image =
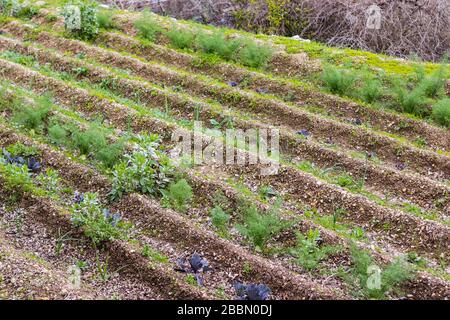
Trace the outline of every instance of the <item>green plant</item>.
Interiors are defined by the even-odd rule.
[[[10,145],[6,147],[6,150],[13,156],[20,156],[28,158],[29,157],[38,156],[39,154],[38,150],[36,146],[29,146],[25,145],[20,142],[16,142],[16,143]]]
[[[368,103],[372,103],[380,99],[380,98],[382,94],[382,84],[379,80],[371,78],[364,80],[364,83],[358,90],[357,96],[364,101]]]
[[[410,280],[414,277],[414,272],[411,266],[403,259],[397,258],[383,269],[375,264],[370,254],[365,251],[360,249],[353,243],[350,247],[350,252],[352,263],[351,275],[359,282],[361,293],[367,297],[379,299],[385,298],[386,294],[396,290],[399,284],[405,281]]]
[[[243,41],[244,45],[239,52],[239,62],[246,66],[255,68],[259,68],[264,67],[267,63],[273,56],[274,50],[269,46],[261,44],[257,44],[256,42],[247,39]]]
[[[132,152],[124,156],[124,160],[114,166],[113,171],[113,185],[110,194],[111,200],[117,200],[127,193],[135,191],[145,194],[150,194],[155,195],[166,187],[171,180],[173,169],[167,156],[160,151],[160,141],[157,135],[149,136],[138,136],[139,141],[136,144]]]
[[[421,80],[418,84],[418,88],[423,92],[425,96],[431,98],[435,98],[443,92],[448,73],[447,70],[447,66],[443,64],[431,75],[427,77],[428,76],[423,76],[419,78]]]
[[[355,86],[356,80],[355,74],[348,70],[344,70],[331,66],[325,66],[321,76],[322,81],[327,89],[331,91],[332,93],[336,93],[342,95],[349,95],[351,89]]]
[[[193,32],[189,30],[187,30],[183,28],[177,28],[174,26],[172,26],[171,30],[166,33],[166,35],[169,39],[174,47],[181,49],[185,49],[190,48],[193,46],[195,36]]]
[[[162,190],[165,202],[176,210],[180,212],[186,212],[188,203],[193,199],[193,195],[192,189],[188,183],[185,179],[181,179],[175,183],[171,183],[168,188],[168,190]]]
[[[22,108],[21,111],[17,112],[13,117],[13,121],[24,127],[28,129],[39,130],[43,128],[44,121],[47,116],[49,112],[49,107],[45,105],[42,105],[37,107],[31,107],[27,106]]]
[[[199,285],[198,284],[197,280],[193,274],[187,274],[186,277],[186,282],[190,285],[195,286]]]
[[[36,64],[36,61],[34,57],[30,55],[27,55],[21,54],[15,51],[6,50],[0,54],[1,57],[9,60],[16,63],[26,66],[32,66]]]
[[[99,259],[98,254],[96,257],[96,266],[97,272],[101,280],[105,282],[109,280],[111,275],[110,276],[109,269],[109,260],[108,256],[104,262]]]
[[[246,276],[250,276],[251,274],[253,269],[250,263],[249,262],[245,262],[244,261],[243,266],[242,274]]]
[[[426,115],[428,110],[425,107],[427,100],[424,90],[420,87],[417,87],[410,91],[407,86],[401,80],[395,80],[393,87],[393,94],[396,102],[398,106],[399,111],[421,116]]]
[[[58,145],[66,145],[67,143],[67,139],[68,133],[66,129],[62,126],[58,124],[54,124],[48,128],[48,136],[49,134],[50,141]]]
[[[97,21],[99,28],[107,30],[113,29],[116,27],[114,21],[113,22],[113,17],[114,15],[112,11],[106,10],[101,10],[97,12]]]
[[[147,12],[143,12],[140,18],[138,19],[134,22],[134,26],[138,31],[139,36],[140,36],[145,39],[151,41],[155,41],[156,38],[158,34],[162,32],[163,30],[156,21],[151,14]]]
[[[35,188],[31,175],[26,165],[19,166],[12,164],[5,164],[0,157],[0,175],[4,181],[4,185],[7,190],[16,191],[19,189],[25,192],[32,192]]]
[[[96,2],[88,0],[69,0],[65,5],[62,10],[62,14],[64,21],[65,28],[68,33],[74,37],[85,40],[89,40],[95,38],[98,33],[97,6]]]
[[[331,254],[335,254],[340,251],[341,248],[337,246],[319,246],[318,242],[320,239],[320,233],[318,229],[314,230],[310,229],[306,235],[300,234],[302,233],[297,233],[297,245],[293,248],[290,249],[290,253],[296,258],[296,262],[304,268],[309,271],[316,269],[318,265],[322,260],[326,258]]]
[[[41,188],[49,192],[50,195],[53,195],[59,192],[60,178],[58,172],[50,168],[46,168],[44,172],[39,173],[36,177],[36,180]]]
[[[265,214],[260,212],[257,207],[253,205],[244,209],[243,216],[243,223],[236,225],[237,230],[245,237],[252,242],[258,252],[266,249],[267,242],[274,236],[289,226],[289,223],[280,219],[278,215],[278,211],[281,205],[281,201],[278,200]]]
[[[211,220],[213,225],[222,235],[226,235],[228,231],[228,224],[230,220],[230,215],[223,211],[221,207],[219,206],[215,206],[211,211]]]
[[[99,129],[94,127],[91,127],[84,131],[81,131],[77,129],[74,129],[71,136],[73,145],[79,149],[81,154],[88,155],[91,153],[96,153],[107,145],[105,134]]]
[[[116,143],[110,144],[98,150],[99,151],[95,154],[95,158],[105,165],[106,167],[111,168],[119,161],[123,154],[124,150],[124,145],[121,141]]]
[[[163,263],[167,263],[169,262],[169,258],[161,253],[155,250],[149,246],[145,244],[142,249],[141,254],[146,258],[151,259],[155,261]]]
[[[98,198],[98,194],[94,193],[85,193],[83,201],[78,203],[74,203],[70,209],[71,213],[71,221],[77,226],[81,226],[84,232],[93,242],[96,246],[102,242],[115,239],[126,239],[129,225],[122,220],[118,214],[111,215],[108,210],[102,207]]]
[[[445,98],[439,101],[433,106],[432,113],[432,117],[435,122],[448,128],[450,128],[450,99]]]

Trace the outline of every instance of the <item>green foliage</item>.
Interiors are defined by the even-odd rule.
[[[48,133],[50,140],[54,143],[58,145],[66,145],[67,143],[68,132],[65,128],[58,124],[54,124],[48,128]]]
[[[197,286],[198,284],[197,280],[193,274],[187,274],[186,277],[186,281],[189,285],[193,286]]]
[[[211,34],[201,33],[196,39],[196,43],[198,48],[205,53],[210,54],[214,54],[228,61],[238,57],[235,56],[237,51],[241,45],[241,41],[237,39],[227,39],[224,33],[220,31],[216,31]]]
[[[405,88],[398,87],[395,91],[396,100],[400,108],[400,111],[412,114],[421,116],[425,115],[427,111],[425,107],[427,102],[426,97],[423,91],[419,88],[410,91]]]
[[[183,28],[177,28],[174,26],[172,26],[171,30],[166,33],[166,35],[169,39],[174,47],[181,49],[185,49],[190,48],[193,46],[195,36],[194,33],[189,30],[187,30]]]
[[[188,183],[185,179],[181,179],[175,183],[171,183],[167,190],[162,190],[164,198],[164,202],[176,210],[180,212],[187,212],[189,202],[193,199],[193,194],[192,189]]]
[[[213,225],[222,235],[226,235],[228,231],[228,224],[230,220],[230,215],[223,211],[221,207],[219,206],[215,206],[211,211],[211,220]]]
[[[450,128],[450,99],[445,98],[439,101],[433,106],[432,113],[432,117],[435,122],[448,128]]]
[[[158,22],[153,18],[151,14],[147,12],[143,12],[140,18],[138,19],[134,22],[134,26],[138,31],[139,36],[140,36],[145,39],[151,41],[155,41],[158,34],[162,33],[163,29],[159,26]]]
[[[114,16],[113,12],[108,10],[101,10],[97,12],[97,19],[98,27],[105,30],[110,30],[116,28],[116,26],[113,20],[113,16]]]
[[[39,130],[43,129],[44,122],[49,112],[49,107],[44,104],[36,107],[26,106],[22,107],[20,111],[13,116],[13,121],[24,127],[28,129]]]
[[[347,173],[342,173],[332,178],[333,182],[341,187],[345,188],[353,192],[360,192],[363,188],[364,184],[364,180],[362,179],[355,181],[353,177]]]
[[[270,46],[259,44],[251,40],[246,39],[244,46],[240,49],[239,54],[239,61],[244,65],[250,67],[256,68],[260,68],[266,66],[267,62],[272,58],[274,51]]]
[[[89,0],[69,0],[63,8],[62,15],[64,18],[64,22],[66,30],[71,36],[84,40],[88,40],[92,39],[96,37],[98,33],[97,6],[96,2]]]
[[[39,173],[36,177],[36,180],[40,187],[45,190],[50,194],[55,194],[59,192],[59,187],[61,179],[60,178],[58,172],[50,168],[46,168],[44,172]]]
[[[95,157],[98,160],[108,168],[112,168],[121,158],[123,154],[124,150],[124,145],[121,141],[116,143],[110,144],[101,148],[96,152]]]
[[[79,149],[81,154],[88,155],[92,153],[96,153],[107,145],[105,134],[99,129],[94,127],[91,127],[84,131],[81,131],[77,129],[72,133],[72,141],[75,147]]]
[[[316,269],[318,265],[323,259],[327,258],[330,254],[334,254],[338,252],[340,248],[336,246],[325,246],[319,247],[318,242],[320,239],[320,234],[319,230],[309,230],[306,235],[300,234],[302,233],[297,233],[297,246],[290,249],[290,253],[296,258],[296,262],[304,268],[309,271]]]
[[[365,80],[362,86],[358,89],[357,96],[358,97],[362,100],[368,103],[373,103],[379,100],[382,95],[382,84],[378,79],[370,78],[369,79],[365,79]]]
[[[150,194],[155,195],[170,183],[173,169],[167,156],[159,150],[160,146],[159,136],[153,135],[151,136],[140,136],[138,142],[131,153],[124,156],[124,160],[114,166],[113,175],[113,186],[110,195],[111,199],[114,200],[121,198],[124,194],[132,192],[139,192],[145,194]]]
[[[289,226],[290,222],[282,221],[278,215],[278,211],[281,205],[281,201],[278,200],[267,213],[261,213],[256,206],[252,205],[244,209],[243,216],[243,223],[236,225],[237,230],[245,237],[252,242],[256,250],[261,251],[265,250],[267,242],[274,236]]]
[[[86,235],[92,240],[95,245],[97,245],[104,241],[116,239],[127,239],[127,232],[130,226],[122,220],[113,215],[108,215],[105,210],[101,205],[98,194],[94,193],[85,193],[83,201],[79,203],[74,203],[71,208],[71,219],[74,224],[81,227]]]
[[[385,298],[386,294],[396,289],[398,285],[405,281],[412,279],[414,275],[412,267],[406,262],[403,259],[397,258],[391,263],[384,268],[380,268],[380,284],[379,288],[370,287],[369,284],[370,278],[374,274],[369,272],[371,267],[377,267],[369,253],[356,247],[356,245],[352,244],[350,251],[352,262],[352,267],[351,272],[353,277],[359,281],[361,291],[365,297],[380,299]]]
[[[25,145],[20,142],[17,142],[6,147],[6,150],[13,156],[21,156],[26,158],[39,155],[39,154],[38,150],[36,146],[29,146]]]
[[[429,76],[424,76],[426,75],[419,76],[420,81],[418,85],[419,90],[423,92],[425,96],[431,98],[435,98],[439,96],[443,92],[448,73],[447,70],[447,66],[443,64],[433,74]]]
[[[356,78],[352,71],[347,70],[343,70],[329,65],[324,68],[322,75],[322,80],[326,88],[332,92],[337,94],[344,95],[349,95],[351,90],[355,86]]]
[[[36,189],[30,173],[26,165],[20,166],[13,164],[6,164],[0,157],[0,175],[3,181],[4,181],[4,185],[7,190],[13,191],[17,191],[19,189],[25,192],[31,192]]]
[[[155,250],[146,244],[145,244],[142,249],[141,254],[146,258],[162,263],[167,263],[169,262],[169,258],[161,253]]]
[[[39,12],[38,8],[34,6],[29,4],[28,2],[16,0],[0,0],[0,11],[3,15],[8,16],[22,18],[30,18],[35,15]]]

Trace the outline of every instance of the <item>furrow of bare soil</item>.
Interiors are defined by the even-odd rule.
[[[266,185],[269,180],[281,193],[288,194],[293,201],[302,201],[324,212],[333,212],[338,208],[347,209],[349,221],[358,224],[364,224],[370,229],[376,229],[380,231],[401,248],[409,246],[413,249],[437,257],[448,249],[448,228],[438,223],[426,220],[378,205],[361,196],[356,196],[339,188],[317,180],[310,175],[282,165],[279,175],[262,178],[258,186]],[[52,90],[58,100],[65,105],[69,102],[76,101],[75,107],[81,109],[93,118],[101,114],[109,121],[122,129],[126,129],[130,126],[136,131],[146,130],[152,132],[167,133],[170,128],[163,123],[154,119],[148,122],[134,113],[134,120],[130,116],[130,109],[115,103],[89,95],[86,91],[71,87],[57,80],[41,76],[18,65],[2,61],[2,69],[5,74],[14,74],[16,78],[24,78],[28,80],[23,83],[30,85],[36,90]],[[243,178],[253,181],[260,173],[260,169],[257,165],[244,168],[231,166],[224,170],[236,174],[244,174]],[[36,76],[40,81],[33,80]],[[392,227],[386,228],[387,223]]]
[[[205,74],[226,82],[233,81],[238,83],[245,83],[245,88],[255,91],[263,89],[281,99],[289,97],[289,101],[293,102],[300,106],[319,106],[332,115],[344,119],[360,119],[374,128],[414,140],[420,137],[425,137],[431,148],[450,150],[450,134],[447,130],[430,125],[423,122],[390,112],[371,108],[330,94],[324,93],[308,85],[296,85],[284,79],[276,78],[263,73],[226,63],[217,63],[211,66],[206,63],[200,63],[201,58],[191,54],[174,50],[162,45],[147,43],[143,44],[138,40],[131,37],[136,35],[134,29],[130,23],[120,24],[120,30],[129,36],[114,32],[103,32],[95,42],[99,45],[106,46],[119,51],[130,52],[151,61],[156,60],[188,70],[192,72]],[[296,75],[301,81],[303,72],[296,67],[296,58],[286,59],[282,56],[277,56],[268,64],[273,70],[286,68],[295,70],[289,74],[289,78]],[[293,66],[289,60],[294,61]],[[279,57],[282,61],[276,61]]]
[[[359,180],[364,179],[366,185],[382,194],[388,192],[414,202],[428,209],[432,209],[437,201],[442,204],[439,210],[446,211],[450,201],[447,195],[450,189],[444,185],[435,182],[425,177],[409,174],[404,171],[399,171],[386,166],[376,165],[370,161],[352,158],[347,156],[343,153],[315,142],[310,139],[304,139],[283,130],[281,134],[281,141],[282,152],[295,160],[309,160],[323,167],[338,167],[352,174],[354,178]],[[0,44],[3,49],[13,50],[22,54],[34,56],[41,65],[51,65],[55,70],[72,74],[81,79],[87,79],[93,83],[100,84],[107,78],[114,82],[113,90],[126,97],[131,99],[135,97],[136,91],[140,93],[140,98],[147,106],[159,108],[164,111],[165,97],[169,102],[172,110],[180,113],[181,118],[189,118],[193,115],[192,105],[196,102],[186,101],[183,97],[179,98],[176,94],[169,94],[159,89],[151,87],[145,82],[120,78],[117,74],[108,71],[88,64],[82,61],[71,59],[40,49],[22,44],[10,39],[1,37]],[[207,125],[212,117],[219,121],[225,120],[225,116],[205,103],[200,110],[200,117]],[[263,124],[250,121],[235,119],[234,123],[235,127],[245,129],[264,126]],[[86,74],[77,76],[76,72],[80,68],[86,69]],[[73,52],[86,52],[90,48],[77,49]],[[108,58],[104,63],[112,60]]]
[[[92,299],[101,298],[96,292],[84,286],[79,288],[71,287],[69,282],[67,269],[64,270],[56,268],[46,261],[36,256],[34,252],[27,251],[17,247],[18,239],[10,235],[15,235],[14,231],[4,230],[4,221],[2,221],[0,232],[0,298],[3,300],[21,299],[28,300],[43,300],[54,299],[58,300],[87,299]],[[4,208],[0,208],[0,218],[4,219],[6,215]]]
[[[52,263],[63,265],[71,261],[73,265],[77,261],[86,261],[95,268],[108,267],[108,281],[92,278],[92,274],[83,278],[91,287],[98,287],[102,297],[117,295],[121,298],[136,299],[205,299],[211,297],[206,292],[186,283],[180,274],[175,272],[172,266],[150,261],[137,252],[135,248],[126,242],[115,240],[104,243],[100,249],[94,248],[89,240],[85,238],[80,230],[74,227],[70,221],[70,217],[64,208],[47,198],[37,197],[27,193],[20,194],[19,207],[25,208],[26,214],[21,217],[22,221],[31,230],[27,236],[20,237],[14,237],[20,246],[42,255],[44,260],[53,260]],[[62,235],[67,235],[76,240],[64,242],[66,246],[63,252],[55,255],[55,245]],[[0,190],[2,197],[7,198],[13,194],[17,195],[17,189],[14,193],[4,190],[3,181]],[[61,253],[67,256],[61,258]],[[105,278],[105,273],[100,276]]]
[[[199,229],[195,224],[187,220],[178,214],[168,209],[163,209],[157,202],[138,195],[130,195],[113,205],[113,211],[123,213],[124,217],[136,224],[137,228],[152,235],[162,241],[170,243],[179,250],[192,253],[198,252],[205,256],[214,268],[214,274],[219,274],[222,278],[220,283],[225,283],[228,292],[232,286],[233,280],[258,281],[268,284],[274,292],[274,297],[282,299],[342,298],[346,296],[337,289],[333,290],[313,282],[308,275],[299,275],[286,269],[281,265],[253,255],[241,248],[215,236],[212,232]],[[0,141],[3,146],[19,141],[28,145],[38,146],[42,154],[42,164],[47,165],[52,164],[61,174],[64,179],[78,176],[77,180],[67,180],[68,184],[83,192],[88,191],[94,191],[90,185],[92,169],[72,163],[61,154],[42,145],[35,144],[23,137],[5,130],[1,135]],[[107,178],[97,174],[95,179],[104,183],[97,191],[103,192],[111,187]],[[245,265],[251,265],[253,271],[249,274],[244,274]],[[117,255],[128,255],[122,249]],[[102,193],[105,198],[106,193]]]
[[[293,109],[281,102],[258,97],[230,87],[204,83],[189,75],[181,76],[177,73],[151,64],[143,64],[138,60],[132,59],[97,48],[87,46],[82,43],[53,36],[49,33],[41,32],[36,35],[38,41],[54,48],[73,48],[72,51],[78,53],[88,50],[89,54],[98,57],[102,63],[111,63],[116,66],[133,70],[139,75],[160,84],[179,85],[190,90],[195,94],[211,96],[235,109],[250,112],[262,121],[276,126],[285,127],[293,133],[301,129],[310,131],[315,138],[324,142],[331,142],[347,148],[375,154],[382,160],[389,163],[393,167],[406,164],[409,168],[429,177],[447,180],[450,176],[450,162],[449,157],[438,154],[403,143],[386,136],[375,134],[370,130],[357,126],[328,119],[297,109]],[[146,88],[141,95],[151,94]]]

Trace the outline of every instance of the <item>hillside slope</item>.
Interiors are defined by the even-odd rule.
[[[0,296],[7,299],[43,298],[90,299],[236,299],[236,283],[263,284],[270,288],[270,299],[449,299],[450,293],[448,258],[450,239],[450,131],[433,110],[433,106],[445,103],[444,82],[437,75],[440,65],[401,60],[357,51],[336,49],[297,40],[218,29],[145,13],[102,10],[99,32],[89,36],[65,29],[59,1],[54,1],[26,14],[2,17],[0,41],[1,112],[0,129]],[[176,143],[170,138],[174,131],[190,134],[196,121],[202,121],[205,147],[221,129],[279,129],[280,151],[279,171],[272,175],[262,175],[263,164],[241,165],[176,165],[168,155]],[[428,97],[415,115],[396,107],[397,100],[389,93],[370,103],[353,94],[365,86],[359,75],[379,77],[379,87],[389,87],[394,78],[412,91],[436,79],[436,94]],[[340,78],[352,73],[357,78],[345,93],[331,90],[323,76],[332,63]],[[381,272],[380,287],[370,287],[372,266]],[[233,144],[232,149],[250,157],[253,151]],[[415,79],[417,69],[423,70],[422,79]]]

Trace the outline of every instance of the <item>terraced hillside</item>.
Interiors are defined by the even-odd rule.
[[[449,253],[450,237],[450,105],[444,97],[444,81],[438,77],[447,67],[322,46],[279,37],[256,36],[143,13],[99,9],[99,31],[69,29],[67,12],[57,0],[46,4],[36,3],[13,12],[5,6],[0,24],[0,148],[0,297],[7,299],[292,299],[446,299],[450,297]],[[242,165],[177,163],[169,156],[176,143],[172,138],[173,131],[190,134],[196,121],[202,121],[203,148],[218,140],[218,129],[279,129],[280,167],[276,174],[262,175],[263,164]],[[349,73],[361,72],[372,77],[379,74],[407,83],[404,99],[365,88]],[[415,75],[420,73],[424,92],[431,92],[423,104],[414,103],[424,98],[411,87]],[[232,151],[250,158],[255,150],[233,144]],[[350,93],[362,91],[378,99],[363,100]],[[371,82],[376,87],[390,86],[390,81]],[[330,71],[330,62],[347,69]]]

